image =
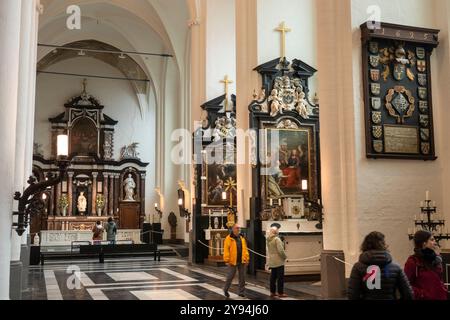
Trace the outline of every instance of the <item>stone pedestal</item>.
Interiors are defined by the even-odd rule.
[[[321,272],[322,294],[322,298],[327,299],[342,299],[346,297],[346,287],[345,268],[345,264],[335,259],[335,257],[345,262],[345,257],[343,251],[324,250],[321,255]]]
[[[22,296],[22,274],[23,266],[21,261],[11,261],[10,274],[10,299],[13,300],[21,300]]]

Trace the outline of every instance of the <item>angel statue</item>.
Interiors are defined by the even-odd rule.
[[[133,143],[129,145],[122,147],[120,153],[120,158],[121,160],[126,159],[139,159],[139,153],[137,152],[137,148],[139,144],[140,143]]]
[[[268,99],[270,103],[271,101],[271,117],[275,117],[278,113],[283,114],[282,102],[280,98],[278,96],[278,91],[277,89],[273,89],[269,98]]]
[[[309,116],[306,99],[305,98],[306,96],[304,92],[299,88],[297,88],[296,93],[296,102],[297,106],[296,109],[300,116],[301,116],[305,119],[307,119],[310,117]]]

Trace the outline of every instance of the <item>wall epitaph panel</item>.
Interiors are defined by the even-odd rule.
[[[366,141],[366,153],[368,158],[393,158],[402,159],[433,160],[437,158],[435,154],[431,82],[431,56],[434,48],[438,46],[438,30],[411,27],[382,23],[379,29],[369,29],[366,23],[361,25],[362,35],[362,53],[365,107]]]

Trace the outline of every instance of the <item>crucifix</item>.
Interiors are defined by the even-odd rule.
[[[87,81],[86,77],[84,80],[83,78],[82,87],[83,91],[81,92],[86,93]]]
[[[279,27],[274,30],[277,31],[281,33],[282,40],[281,47],[281,57],[282,59],[286,57],[286,33],[290,32],[293,30],[286,26],[285,22],[283,21],[279,26]]]
[[[232,209],[233,205],[233,190],[237,190],[236,187],[237,187],[237,183],[230,177],[229,178],[225,183],[224,186],[226,187],[225,190],[225,191],[230,193],[230,206]]]
[[[224,83],[225,87],[225,112],[229,111],[228,110],[228,100],[229,88],[228,86],[234,82],[228,78],[228,75],[226,75],[224,79],[219,82]]]

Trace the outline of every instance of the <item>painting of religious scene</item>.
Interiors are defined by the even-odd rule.
[[[307,129],[271,129],[267,130],[266,145],[266,162],[262,167],[263,169],[262,173],[266,178],[266,196],[269,198],[298,197],[308,191],[302,191],[302,180],[308,180],[308,186],[311,186],[310,172],[311,168],[310,150],[311,140],[310,131]]]
[[[208,206],[230,206],[230,199],[232,200],[235,207],[237,198],[236,184],[236,165],[224,163],[225,164],[213,163],[206,166],[207,186],[207,202]],[[222,196],[223,192],[227,192],[227,199],[223,201]],[[230,194],[232,197],[231,199]]]
[[[90,120],[86,118],[80,118],[74,125],[71,131],[71,154],[78,156],[88,156],[97,154],[98,142],[98,132],[97,128],[94,123]]]

